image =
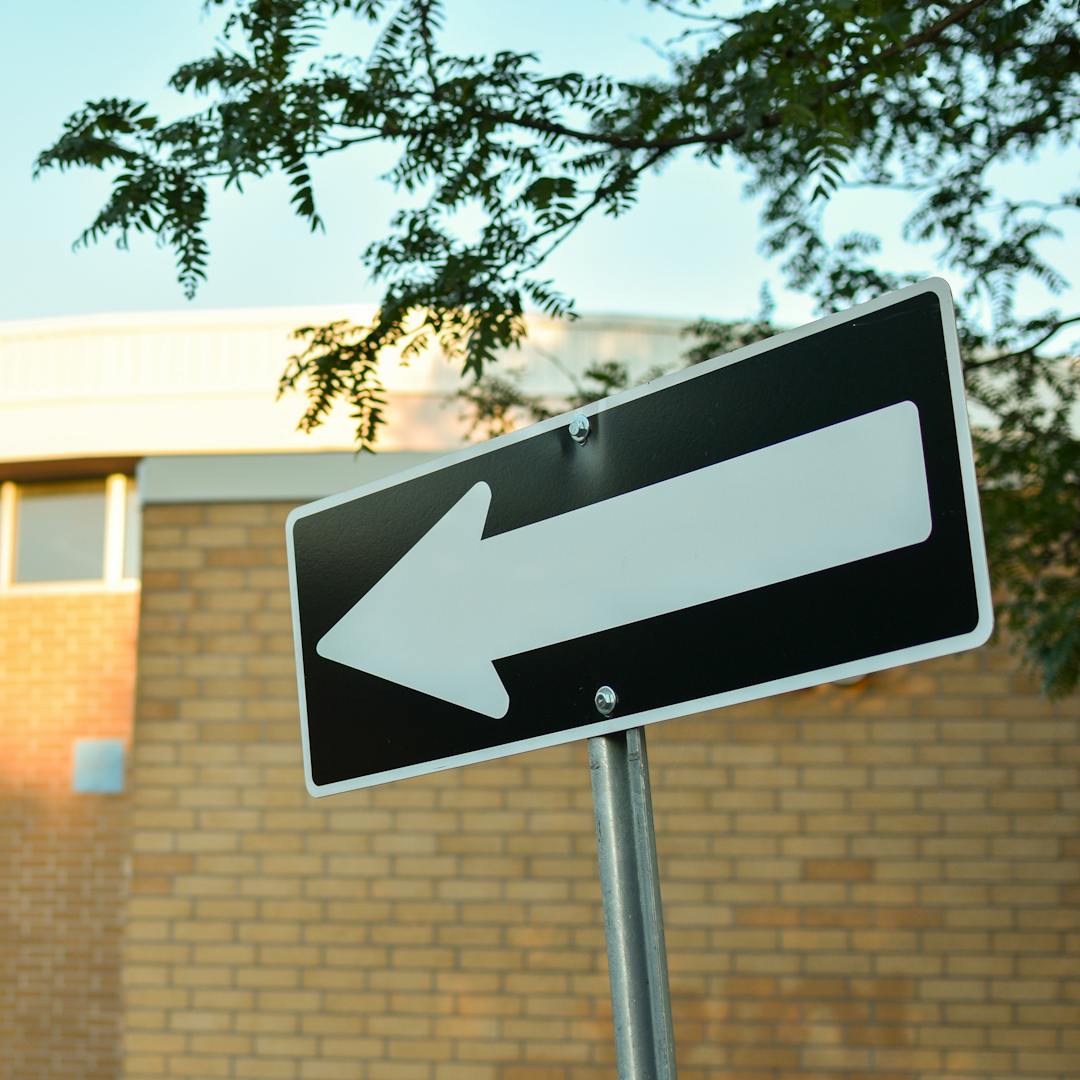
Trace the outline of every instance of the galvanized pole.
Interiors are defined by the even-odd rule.
[[[589,760],[594,802],[619,1080],[676,1080],[675,1056],[661,900],[644,729],[637,728],[589,739]]]

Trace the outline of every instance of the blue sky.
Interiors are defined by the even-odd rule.
[[[209,52],[218,22],[205,16],[200,0],[38,0],[0,3],[3,99],[8,105],[5,154],[0,162],[0,196],[6,211],[0,240],[6,255],[5,287],[0,292],[0,320],[115,311],[377,301],[379,289],[368,282],[358,253],[382,232],[401,197],[378,178],[394,159],[384,148],[324,162],[315,175],[326,234],[312,234],[290,213],[286,185],[275,177],[248,186],[245,195],[218,195],[211,204],[209,279],[192,303],[185,300],[175,280],[172,254],[138,238],[129,252],[116,251],[111,241],[77,253],[70,246],[108,193],[107,177],[81,171],[31,180],[33,157],[57,135],[66,115],[88,98],[119,96],[146,99],[164,116],[183,111],[184,100],[164,89],[167,77],[180,63]],[[755,313],[761,284],[768,280],[778,301],[778,317],[790,325],[813,317],[810,301],[783,290],[780,269],[760,256],[756,209],[743,198],[743,179],[733,167],[710,169],[686,157],[644,182],[638,206],[625,218],[590,221],[545,266],[583,312],[732,317]],[[552,67],[635,76],[664,68],[647,39],[662,41],[676,25],[671,17],[636,0],[500,0],[449,0],[450,45],[477,52],[500,48],[533,49]],[[940,272],[932,248],[912,249],[898,236],[906,202],[902,196],[858,192],[832,211],[837,230],[864,227],[879,233],[896,268]],[[1069,155],[1051,154],[1004,177],[1008,187],[1037,197],[1059,191],[1078,170],[1076,148]],[[1047,249],[1072,282],[1080,284],[1080,228]],[[1050,299],[1035,286],[1021,297],[1034,313]],[[336,46],[363,45],[366,30],[341,31]],[[1080,305],[1076,284],[1052,303],[1071,310]],[[491,18],[493,9],[512,17]]]

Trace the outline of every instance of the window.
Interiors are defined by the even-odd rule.
[[[59,483],[3,483],[0,487],[0,590],[24,586],[38,587],[62,584],[116,585],[137,578],[139,570],[139,517],[133,482],[118,473],[107,478]]]
[[[40,484],[17,489],[15,528],[15,562],[13,580],[17,583],[69,580],[89,580],[104,576],[106,501],[105,481],[75,485]]]
[[[126,499],[124,504],[123,561],[122,576],[127,579],[139,579],[141,564],[141,517],[137,491],[133,483],[129,481],[126,485]]]

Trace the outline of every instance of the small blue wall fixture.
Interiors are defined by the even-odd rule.
[[[118,794],[124,791],[124,743],[122,739],[102,738],[75,739],[73,746],[72,789],[74,793],[90,794]]]

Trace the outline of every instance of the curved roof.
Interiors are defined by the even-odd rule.
[[[98,315],[0,323],[0,462],[204,453],[352,450],[353,431],[345,408],[339,408],[329,422],[311,436],[295,430],[304,403],[297,395],[275,400],[278,377],[298,343],[290,336],[293,328],[347,318],[362,322],[372,309],[316,307]],[[588,316],[571,323],[530,316],[528,342],[506,357],[504,370],[520,371],[523,385],[530,393],[558,397],[572,391],[571,375],[598,361],[621,360],[638,376],[657,366],[675,366],[685,348],[679,320],[624,316]],[[462,385],[457,367],[434,350],[405,366],[390,359],[381,372],[390,395],[380,450],[445,450],[461,445],[468,436],[454,392]]]

